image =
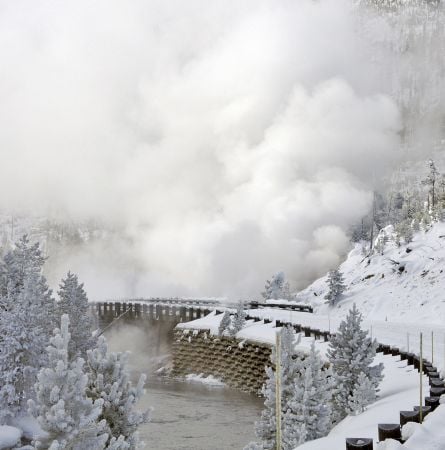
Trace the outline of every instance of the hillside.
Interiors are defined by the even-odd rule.
[[[445,223],[436,223],[429,230],[416,232],[411,243],[398,247],[392,238],[392,227],[387,227],[384,231],[389,239],[382,254],[374,254],[370,258],[363,255],[361,245],[357,243],[340,267],[344,277],[347,288],[342,298],[336,307],[328,307],[324,298],[327,292],[327,276],[320,278],[305,289],[297,294],[298,300],[312,303],[317,313],[337,317],[343,316],[351,306],[355,302],[366,318],[372,320],[422,322],[434,324],[444,323],[445,315]]]

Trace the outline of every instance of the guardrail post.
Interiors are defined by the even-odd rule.
[[[378,432],[379,442],[383,441],[387,439],[394,439],[400,442],[401,442],[402,438],[401,433],[401,429],[400,424],[378,424]]]
[[[367,438],[346,438],[346,450],[354,450],[358,449],[363,450],[373,450],[373,439]]]

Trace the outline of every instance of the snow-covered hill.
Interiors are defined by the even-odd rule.
[[[361,245],[357,244],[340,267],[347,288],[338,304],[334,307],[328,307],[324,298],[327,292],[327,276],[317,280],[297,295],[298,300],[312,303],[317,313],[337,317],[344,316],[355,301],[365,318],[373,320],[384,320],[400,322],[421,322],[434,324],[445,323],[445,223],[436,223],[427,231],[420,231],[414,234],[413,242],[398,247],[392,239],[386,245],[383,254],[374,255],[370,258],[363,255]],[[387,227],[386,233],[391,236],[391,227]]]

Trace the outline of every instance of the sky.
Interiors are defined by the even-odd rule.
[[[267,277],[284,270],[294,289],[301,288],[339,263],[349,248],[348,227],[368,212],[374,188],[400,157],[401,110],[381,70],[389,54],[380,51],[378,64],[374,58],[376,44],[363,30],[359,16],[348,0],[205,1],[153,0],[80,0],[72,2],[17,0],[13,2],[0,0],[0,207],[3,211],[52,216],[74,221],[97,220],[119,232],[115,242],[88,246],[59,261],[61,271],[76,270],[96,297],[138,295],[258,296]],[[368,27],[383,26],[370,21]],[[385,27],[378,36],[389,34]]]

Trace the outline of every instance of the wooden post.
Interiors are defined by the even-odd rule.
[[[431,359],[431,363],[434,364],[434,331],[431,331],[431,355],[432,353]]]
[[[420,393],[419,414],[419,421],[420,425],[422,423],[423,415],[423,407],[422,409],[423,401],[423,383],[422,385],[423,379],[423,357],[422,344],[423,346],[422,337],[422,333],[420,333],[420,359],[419,363],[420,383]]]
[[[275,372],[276,382],[276,450],[281,450],[281,332],[277,330],[276,337],[276,363],[275,361],[276,368]]]

